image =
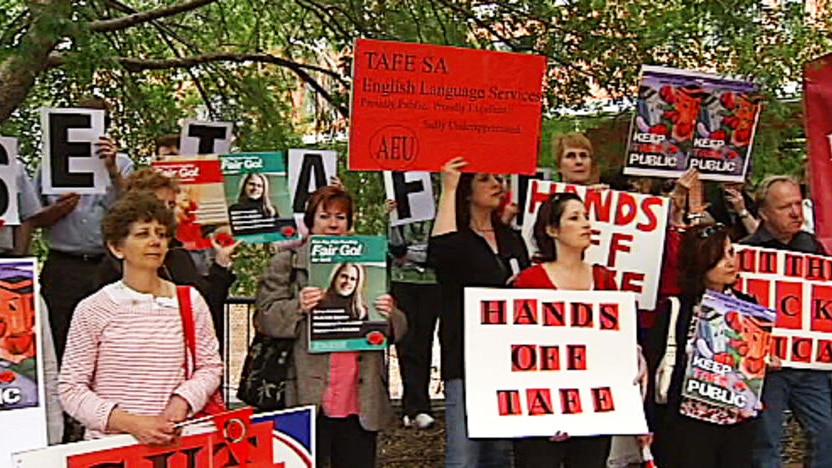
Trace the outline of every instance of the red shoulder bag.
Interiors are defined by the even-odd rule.
[[[185,339],[186,349],[185,370],[186,378],[190,378],[193,374],[195,367],[196,343],[195,329],[191,299],[189,286],[181,286],[177,285],[177,295]],[[219,414],[228,411],[223,399],[219,387],[209,398],[205,406],[201,411],[196,413],[194,417],[201,417]]]

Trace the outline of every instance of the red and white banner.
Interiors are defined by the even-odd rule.
[[[832,53],[806,64],[803,86],[804,112],[810,173],[810,189],[814,207],[815,232],[817,237],[828,251],[832,252],[832,184],[827,183],[832,175]]]
[[[628,292],[465,288],[465,332],[467,428],[469,436],[475,438],[550,436],[559,431],[575,436],[643,434],[647,431],[640,390],[633,382],[638,372],[635,296]]]
[[[772,335],[772,354],[778,356],[783,362],[783,367],[832,370],[832,257],[828,257],[795,252],[746,246],[737,244],[740,277],[736,285],[737,289],[754,296],[761,305],[777,310],[777,317]]]
[[[171,446],[151,446],[138,444],[132,435],[114,435],[98,439],[69,444],[57,445],[37,450],[22,451],[13,455],[11,461],[14,468],[107,468],[111,467],[132,468],[215,468],[231,466],[245,468],[313,468],[315,459],[315,407],[305,406],[270,413],[252,414],[252,408],[243,408],[218,415],[210,422],[185,426],[183,435]]]

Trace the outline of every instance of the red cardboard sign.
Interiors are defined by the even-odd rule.
[[[832,53],[806,64],[803,85],[803,99],[804,117],[807,139],[807,150],[809,159],[811,196],[814,206],[815,231],[818,238],[823,244],[827,251],[832,251],[832,184],[827,183],[832,175]]]
[[[469,163],[465,171],[531,174],[535,172],[540,139],[543,77],[546,66],[545,56],[477,50],[443,46],[360,39],[355,44],[349,159],[349,170],[438,171],[452,157],[463,156]]]

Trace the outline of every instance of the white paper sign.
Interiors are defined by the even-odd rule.
[[[233,123],[229,122],[212,122],[192,120],[185,120],[180,137],[180,147],[179,154],[184,155],[217,154],[229,153],[231,144],[233,137]]]
[[[15,225],[20,224],[18,203],[19,199],[18,192],[17,176],[18,172],[22,170],[17,159],[17,139],[8,137],[0,137],[0,220],[6,225]]]
[[[301,149],[290,149],[288,153],[288,180],[292,204],[298,229],[305,233],[306,227],[303,222],[303,217],[308,199],[319,188],[329,185],[329,180],[337,174],[337,152],[329,150]]]
[[[788,251],[768,249],[735,244],[741,277],[734,287],[755,297],[760,304],[777,310],[777,318],[772,335],[772,353],[780,358],[784,367],[807,369],[832,370],[832,257],[828,257]]]
[[[90,194],[105,193],[109,178],[105,163],[96,153],[95,144],[104,133],[104,110],[75,108],[71,109],[41,109],[43,136],[42,190],[45,195],[68,193]]]
[[[465,288],[465,389],[468,435],[472,438],[510,438],[534,436],[551,436],[559,431],[575,436],[643,434],[648,433],[639,386],[632,384],[638,372],[635,296],[627,292]]]
[[[0,335],[0,429],[0,468],[12,468],[12,452],[47,447],[47,422],[45,404],[45,391],[42,354],[42,340],[40,320],[40,301],[36,299],[38,292],[35,258],[16,259],[0,259],[0,284],[4,304],[15,304],[19,307],[4,307],[0,314],[0,320],[7,325]]]
[[[386,195],[386,199],[391,199],[397,202],[397,208],[390,213],[390,226],[397,226],[422,221],[432,220],[435,216],[435,205],[431,180],[431,172],[398,172],[384,171],[383,175]]]
[[[531,257],[539,251],[533,237],[534,225],[540,205],[547,200],[550,194],[566,191],[578,194],[584,201],[588,211],[592,228],[592,244],[586,252],[587,261],[605,266],[616,273],[616,283],[619,290],[637,292],[638,308],[651,310],[655,308],[660,276],[669,206],[669,198],[610,190],[588,192],[587,187],[554,182],[533,180],[529,184],[522,233]]]
[[[513,220],[512,225],[517,229],[522,227],[525,213],[522,208],[526,206],[526,199],[528,192],[528,187],[532,179],[547,181],[551,180],[553,172],[551,167],[538,167],[536,171],[535,175],[511,174],[510,177],[511,202],[517,205],[519,209],[517,216]]]

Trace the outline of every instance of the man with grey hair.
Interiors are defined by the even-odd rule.
[[[806,433],[811,445],[811,467],[832,467],[832,384],[829,371],[784,368],[767,372],[762,398],[765,409],[761,413],[757,426],[753,457],[754,467],[777,467],[781,465],[780,447],[783,411],[787,408],[792,410]],[[753,246],[818,254],[825,254],[823,247],[813,235],[802,230],[804,219],[800,186],[793,178],[786,176],[771,176],[762,181],[757,192],[758,213],[762,222],[756,232],[740,242]]]

